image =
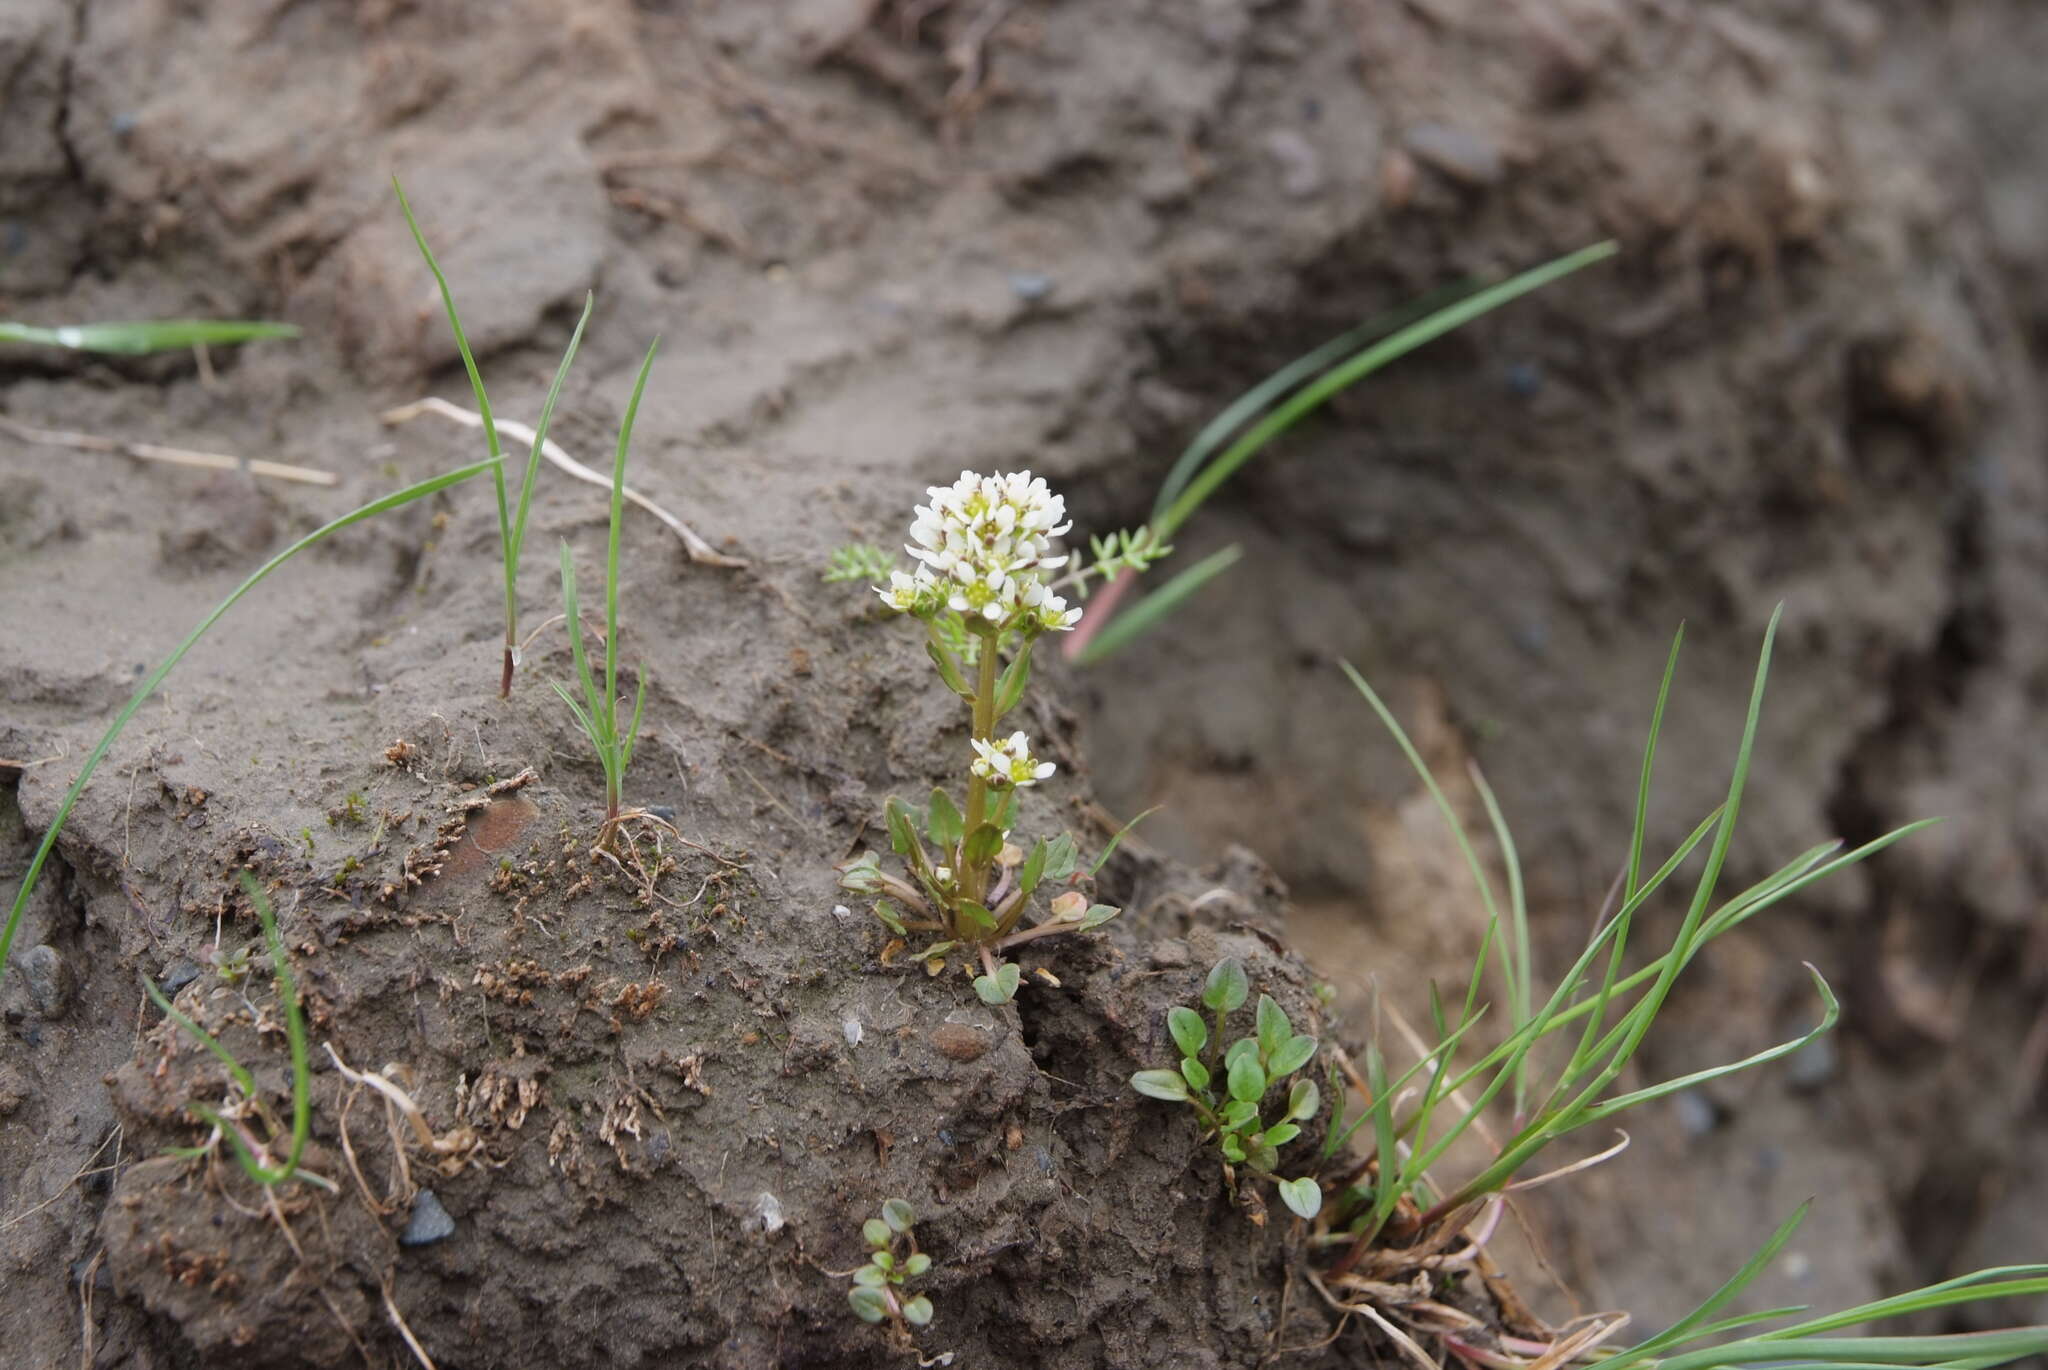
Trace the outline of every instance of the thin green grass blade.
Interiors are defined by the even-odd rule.
[[[310,1065],[303,1015],[291,966],[268,899],[252,875],[243,870],[240,883],[253,904],[265,935],[275,975],[278,994],[284,1009],[293,1080],[293,1110],[292,1143],[278,1182],[295,1175],[309,1136],[310,1108]]]
[[[1204,501],[1252,457],[1341,390],[1411,351],[1515,299],[1618,252],[1616,243],[1603,242],[1570,254],[1478,292],[1403,329],[1332,368],[1281,403],[1219,455],[1202,467],[1153,525],[1161,540],[1168,540]]]
[[[517,630],[516,572],[499,435],[480,372],[460,321],[450,284],[426,240],[396,175],[391,182],[414,240],[436,282],[442,303],[472,388],[491,462],[504,563],[508,650],[516,648]]]
[[[1165,805],[1155,805],[1142,812],[1128,822],[1116,833],[1105,847],[1089,870],[1090,877],[1097,875],[1110,858],[1122,840],[1144,820],[1160,810]]]
[[[1624,899],[1636,893],[1641,868],[1642,852],[1647,830],[1647,814],[1657,744],[1684,637],[1684,627],[1682,623],[1674,636],[1658,691],[1644,753],[1632,830]]]
[[[1106,658],[1157,626],[1208,583],[1240,560],[1243,554],[1240,545],[1232,544],[1187,567],[1116,616],[1076,657],[1078,664],[1094,664]]]
[[[78,797],[116,738],[176,665],[224,613],[279,566],[336,531],[472,478],[492,467],[488,461],[455,470],[382,497],[328,523],[290,545],[261,566],[216,607],[143,682],[90,753],[33,856],[0,935],[0,975],[4,975],[13,940],[42,869]]]
[[[1761,1335],[1769,1340],[1802,1337],[1883,1319],[1995,1298],[2020,1297],[2048,1293],[2048,1264],[2022,1264],[1982,1270],[1794,1325]]]
[[[301,331],[294,326],[277,322],[205,320],[163,320],[128,322],[110,322],[45,328],[0,320],[0,342],[19,342],[114,355],[141,355],[199,345],[230,344],[269,338],[297,338]]]
[[[594,294],[587,291],[585,305],[549,388],[537,421],[510,531],[506,552],[515,577],[521,557],[539,465],[556,404],[594,307]]]
[[[1692,1343],[1724,1329],[1719,1325],[1709,1326],[1706,1321],[1744,1291],[1756,1280],[1803,1223],[1812,1205],[1810,1198],[1801,1204],[1725,1283],[1691,1312],[1662,1332],[1634,1346],[1618,1351],[1612,1358],[1602,1362],[1603,1370],[1620,1370],[1656,1355],[1669,1347]]]
[[[1980,1365],[1995,1365],[2048,1350],[2048,1328],[2033,1327],[1987,1332],[1922,1336],[1829,1338],[1815,1337],[1782,1338],[1769,1334],[1673,1356],[1658,1362],[1658,1370],[1714,1370],[1718,1367],[1769,1362],[1786,1366],[1804,1359],[1845,1370],[1850,1365],[1881,1367],[1954,1364],[1965,1360]]]
[[[1289,390],[1335,364],[1365,345],[1451,304],[1482,287],[1466,282],[1430,293],[1409,305],[1374,316],[1287,364],[1239,396],[1199,431],[1176,461],[1158,491],[1151,517],[1156,522],[1203,464],[1236,431]]]
[[[1518,1029],[1528,1020],[1533,994],[1533,975],[1525,893],[1517,849],[1494,792],[1476,763],[1469,766],[1469,774],[1479,794],[1499,848],[1507,876],[1509,923],[1506,941],[1503,945],[1501,973],[1508,993],[1510,1025]],[[1514,1104],[1518,1116],[1525,1106],[1527,1091],[1527,1058],[1517,1065],[1514,1080]]]
[[[580,603],[572,552],[565,538],[560,543],[560,573],[565,611],[565,620],[571,644],[573,666],[584,697],[586,727],[601,753],[605,752],[603,724],[605,717],[602,694],[590,668],[580,621]]]
[[[633,427],[644,391],[660,342],[658,335],[650,344],[642,363],[620,429],[612,476],[608,538],[606,595],[605,724],[607,733],[617,740],[617,612],[620,534],[623,512],[624,475]]]
[[[172,1022],[198,1042],[224,1065],[244,1095],[253,1096],[256,1091],[252,1075],[224,1045],[192,1019],[178,1010],[155,982],[145,976],[141,978],[148,996]]]
[[[637,684],[635,704],[629,729],[621,743],[620,767],[621,775],[630,764],[640,731],[646,693],[646,673],[643,665],[637,673]]]

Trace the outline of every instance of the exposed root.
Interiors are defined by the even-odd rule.
[[[628,486],[622,496],[655,516],[680,538],[692,562],[728,568],[745,568],[747,561],[720,553],[680,519]],[[481,415],[436,397],[430,397],[384,412],[379,419],[388,426],[408,422],[424,413],[438,414],[471,428],[483,427]],[[578,479],[609,490],[612,479],[576,461],[551,438],[542,443],[542,455],[555,466]],[[531,444],[535,436],[533,428],[498,416],[494,423],[500,434],[516,442]]]

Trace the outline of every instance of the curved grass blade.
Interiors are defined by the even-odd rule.
[[[45,328],[0,320],[0,342],[19,342],[114,355],[142,355],[206,344],[231,344],[270,338],[295,338],[301,335],[297,326],[275,322],[206,320],[163,320],[157,321],[111,322]]]

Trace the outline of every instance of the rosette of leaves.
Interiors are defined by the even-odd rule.
[[[1317,1083],[1307,1076],[1286,1083],[1314,1059],[1318,1043],[1314,1037],[1296,1033],[1286,1013],[1272,997],[1261,993],[1254,1012],[1254,1033],[1224,1047],[1226,1019],[1249,999],[1249,980],[1241,963],[1227,958],[1212,969],[1200,1000],[1211,1020],[1192,1009],[1178,1005],[1169,1012],[1168,1028],[1182,1055],[1178,1068],[1139,1071],[1130,1078],[1133,1089],[1148,1097],[1190,1105],[1215,1139],[1225,1162],[1274,1181],[1285,1206],[1304,1219],[1313,1218],[1321,1208],[1321,1189],[1312,1175],[1289,1179],[1279,1176],[1280,1149],[1300,1136],[1300,1124],[1314,1117],[1322,1103]],[[1278,1112],[1268,1107],[1272,1095]]]
[[[898,1198],[885,1201],[879,1218],[868,1219],[863,1226],[863,1236],[869,1249],[869,1262],[854,1272],[847,1299],[854,1314],[866,1323],[877,1324],[888,1321],[900,1331],[929,1324],[934,1314],[930,1299],[922,1294],[908,1295],[904,1288],[907,1281],[926,1274],[932,1264],[930,1256],[917,1250],[913,1230],[916,1215],[908,1201]]]
[[[908,878],[881,868],[879,855],[871,851],[840,867],[840,884],[851,892],[875,896],[875,915],[899,938],[925,934],[936,938],[916,958],[933,962],[961,949],[980,957],[983,971],[973,982],[979,998],[992,1005],[1010,1002],[1021,984],[1021,967],[1002,958],[1003,952],[1049,935],[1093,930],[1121,912],[1070,889],[1050,900],[1050,914],[1042,921],[1026,925],[1023,918],[1037,892],[1072,882],[1080,864],[1076,845],[1068,834],[1038,840],[1028,853],[1005,840],[1017,803],[1017,789],[1001,791],[986,820],[969,830],[961,811],[944,789],[935,789],[922,813],[893,795],[884,808],[892,850],[902,859]],[[974,897],[967,874],[988,871],[983,897]]]

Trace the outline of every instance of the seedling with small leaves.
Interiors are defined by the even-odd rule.
[[[854,1314],[864,1321],[875,1325],[886,1321],[907,1338],[909,1327],[925,1327],[933,1318],[933,1307],[927,1295],[907,1293],[906,1281],[925,1275],[932,1264],[930,1256],[918,1250],[912,1229],[916,1215],[907,1201],[898,1198],[885,1201],[879,1218],[866,1220],[862,1232],[869,1250],[869,1262],[854,1272],[847,1299]]]
[[[200,1146],[180,1149],[177,1154],[194,1157],[209,1154],[224,1138],[249,1177],[268,1190],[298,1177],[332,1189],[332,1183],[299,1168],[308,1139],[310,1118],[309,1061],[304,1019],[289,961],[268,900],[252,876],[243,871],[240,881],[261,923],[273,967],[278,997],[283,1010],[291,1059],[293,1108],[288,1150],[282,1164],[270,1164],[270,1155],[286,1134],[255,1086],[253,1076],[219,1040],[175,1007],[159,987],[145,977],[143,982],[150,999],[176,1024],[224,1065],[234,1086],[229,1102],[220,1111],[194,1100],[186,1107],[213,1128],[213,1136]],[[246,1121],[253,1116],[260,1121],[265,1135],[259,1137]]]
[[[1054,591],[1063,587],[1084,593],[1089,575],[1103,575],[1100,566],[1071,570],[1063,581],[1047,576],[1069,559],[1053,553],[1053,540],[1067,531],[1063,499],[1028,472],[989,476],[964,471],[953,485],[929,488],[930,505],[918,507],[907,550],[920,563],[913,574],[895,571],[877,593],[891,609],[925,623],[929,656],[941,679],[972,711],[965,809],[943,788],[935,789],[921,814],[893,796],[884,811],[892,848],[908,869],[908,878],[882,871],[878,853],[870,852],[840,866],[842,888],[876,898],[875,913],[898,938],[919,932],[937,939],[918,956],[933,963],[959,948],[979,959],[976,993],[990,1005],[1010,1002],[1021,983],[1021,969],[1001,953],[1038,938],[1096,928],[1121,911],[1070,889],[1050,901],[1050,917],[1028,926],[1022,921],[1035,892],[1071,881],[1079,860],[1069,837],[1038,841],[1028,853],[1009,841],[1020,793],[1053,775],[1055,764],[1037,759],[1025,731],[999,737],[996,725],[1024,697],[1034,644],[1044,633],[1070,630],[1083,614]],[[1166,551],[1141,530],[1100,541],[1098,551],[1119,569],[1141,569]],[[860,563],[858,549],[841,549],[828,580]]]
[[[1320,1187],[1312,1175],[1286,1180],[1278,1175],[1279,1149],[1300,1136],[1300,1124],[1316,1116],[1322,1102],[1318,1085],[1308,1076],[1285,1083],[1315,1057],[1317,1038],[1295,1033],[1287,1014],[1271,996],[1261,994],[1255,1009],[1255,1033],[1223,1047],[1225,1020],[1249,998],[1249,980],[1241,963],[1227,958],[1212,969],[1200,1001],[1212,1014],[1209,1023],[1194,1009],[1178,1005],[1169,1012],[1168,1027],[1182,1057],[1177,1070],[1157,1069],[1138,1072],[1131,1077],[1132,1088],[1147,1097],[1190,1104],[1216,1140],[1232,1182],[1237,1164],[1274,1181],[1286,1207],[1305,1219],[1315,1217],[1323,1202]],[[1277,1115],[1267,1122],[1267,1096],[1284,1088]]]

